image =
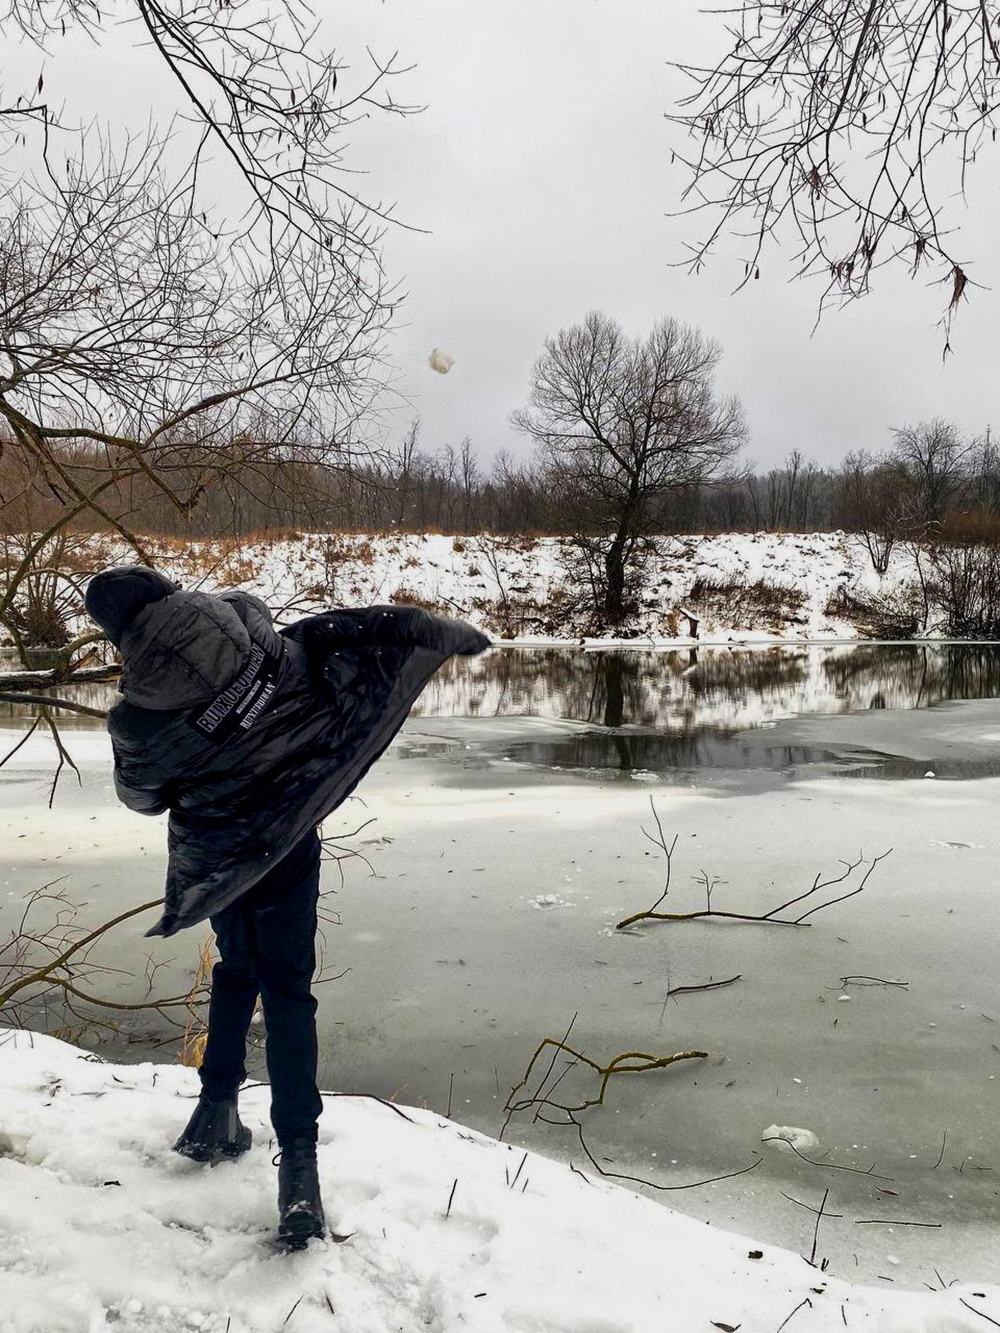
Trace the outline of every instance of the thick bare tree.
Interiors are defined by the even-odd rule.
[[[601,621],[618,625],[626,614],[627,577],[645,539],[654,531],[665,498],[675,491],[702,484],[717,475],[741,448],[746,433],[738,400],[716,394],[714,379],[722,348],[696,329],[672,319],[660,320],[646,338],[628,338],[618,323],[597,311],[548,340],[533,370],[529,407],[515,415],[514,423],[534,440],[549,474],[554,517],[566,527],[595,570]]]
[[[749,237],[743,281],[758,278],[768,240],[791,243],[799,272],[825,278],[825,296],[849,301],[867,293],[879,268],[898,262],[915,274],[926,271],[947,285],[945,333],[969,283],[968,262],[956,247],[968,170],[995,143],[1000,92],[1000,6],[993,0],[747,0],[727,12],[732,46],[715,66],[680,65],[694,85],[673,119],[692,133],[698,146],[682,156],[693,174],[686,194],[693,211],[707,210],[709,226],[694,248],[694,265],[700,265],[723,233]]]

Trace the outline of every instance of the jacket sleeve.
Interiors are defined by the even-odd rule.
[[[307,649],[314,648],[327,651],[341,647],[367,648],[396,647],[424,648],[447,657],[453,655],[474,655],[482,652],[492,644],[489,638],[465,622],[435,614],[418,607],[389,605],[356,610],[337,610],[302,619],[281,632],[287,636],[302,642]]]
[[[157,770],[146,758],[143,749],[109,719],[108,729],[111,735],[114,758],[114,785],[119,801],[128,808],[138,813],[152,816],[159,815],[169,808],[166,777],[161,770]]]

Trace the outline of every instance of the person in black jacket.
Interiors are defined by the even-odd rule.
[[[428,679],[449,656],[482,652],[490,640],[467,625],[410,606],[329,611],[275,631],[266,604],[247,592],[187,592],[163,574],[143,566],[127,566],[98,573],[86,588],[86,608],[122,656],[121,699],[109,712],[116,794],[129,809],[153,816],[168,811],[168,864],[162,918],[147,934],[168,936],[207,919],[215,932],[220,961],[214,966],[201,1097],[174,1149],[197,1162],[239,1156],[251,1147],[251,1132],[239,1119],[236,1094],[244,1078],[246,1039],[258,994],[264,1011],[272,1122],[279,1145],[279,1241],[292,1248],[326,1232],[316,1164],[317,1121],[323,1105],[316,1084],[317,1050],[313,977],[321,847],[316,826],[347,797],[389,743]]]

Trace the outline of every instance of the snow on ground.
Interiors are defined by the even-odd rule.
[[[462,617],[503,638],[529,643],[581,641],[564,599],[580,582],[567,566],[567,549],[560,539],[426,534],[348,534],[306,533],[283,539],[250,539],[236,548],[232,542],[147,539],[162,568],[187,584],[200,579],[205,590],[238,585],[263,596],[284,621],[331,605],[362,606],[380,602],[419,602]],[[683,610],[690,609],[702,618],[698,638],[701,643],[857,638],[856,627],[826,610],[834,594],[891,587],[915,575],[905,552],[895,553],[888,572],[880,581],[859,538],[841,532],[810,534],[739,533],[661,538],[647,569],[636,636],[654,644],[693,642]],[[732,597],[692,606],[691,592],[699,580],[767,585],[803,594],[801,605],[770,611],[731,613]],[[113,564],[136,558],[121,542],[102,540],[102,560]]]
[[[740,1329],[747,1333],[865,1329],[888,1333],[974,1333],[1000,1317],[1000,1288],[970,1283],[922,1294],[863,1288],[828,1276],[801,1257],[707,1226],[571,1167],[510,1148],[426,1111],[391,1107],[363,1097],[328,1097],[321,1123],[320,1171],[330,1223],[351,1238],[341,1245],[314,1243],[305,1253],[283,1257],[271,1249],[276,1181],[268,1135],[266,1087],[245,1089],[240,1104],[256,1140],[247,1158],[207,1169],[175,1157],[168,1148],[189,1114],[198,1085],[194,1071],[161,1065],[114,1066],[50,1038],[9,1031],[0,1034],[0,1324],[1,1333],[190,1333],[274,1333],[384,1333],[430,1329],[442,1333],[624,1333]]]

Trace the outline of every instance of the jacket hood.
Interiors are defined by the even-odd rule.
[[[146,606],[179,590],[180,585],[152,568],[139,565],[130,565],[105,570],[91,579],[85,592],[85,606],[88,614],[101,627],[112,644],[119,649],[123,633]]]
[[[119,690],[129,703],[149,710],[162,711],[188,708],[212,700],[227,687],[249,662],[252,644],[251,635],[231,601],[207,593],[178,591],[145,607],[123,633],[120,649],[124,664]]]

